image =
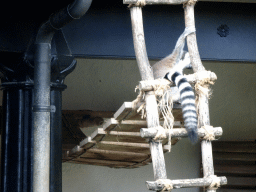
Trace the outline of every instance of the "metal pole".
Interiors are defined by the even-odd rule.
[[[35,50],[34,63],[35,67],[34,74],[34,95],[33,118],[34,136],[33,173],[33,192],[49,192],[50,188],[49,186],[50,180],[50,113],[51,109],[50,104],[50,90],[51,68],[51,44],[52,38],[56,30],[60,29],[67,24],[75,19],[78,19],[86,13],[89,8],[91,4],[92,0],[75,0],[72,4],[53,15],[50,18],[47,22],[42,25],[37,34],[35,45]]]
[[[50,57],[50,44],[46,43],[36,45],[35,62],[35,68],[34,91],[34,104],[33,108],[34,116],[33,120],[34,132],[34,139],[33,174],[33,192],[49,192],[49,188],[50,154]]]

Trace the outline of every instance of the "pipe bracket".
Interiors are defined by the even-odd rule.
[[[52,110],[51,106],[38,105],[34,105],[32,109],[34,113],[35,112],[51,112],[52,111],[51,108]]]

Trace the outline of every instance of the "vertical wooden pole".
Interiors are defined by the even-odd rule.
[[[152,68],[149,63],[146,48],[144,34],[142,14],[142,7],[133,6],[130,8],[133,36],[134,46],[136,57],[137,62],[142,80],[154,80]],[[166,169],[165,165],[165,161],[162,146],[162,141],[150,141],[150,146],[154,175],[154,180],[163,179],[167,179]],[[159,126],[159,118],[156,99],[155,95],[153,91],[148,91],[150,92],[146,92],[145,100],[146,104],[147,124],[148,128],[156,127]]]
[[[133,40],[136,58],[140,73],[142,80],[142,81],[147,80],[152,80],[154,79],[153,74],[153,72],[149,62],[147,54],[145,41],[144,34],[143,22],[142,13],[142,8],[140,7],[134,6],[130,8],[131,19],[132,25]]]
[[[201,143],[202,160],[204,177],[208,177],[209,176],[214,175],[213,159],[212,154],[212,145],[210,141],[203,140]],[[192,65],[194,72],[200,71],[204,71],[205,69],[201,61],[197,45],[196,35],[195,33],[187,36],[187,43],[190,56]],[[207,96],[203,96],[199,98],[200,100],[198,120],[199,122],[199,127],[201,127],[205,125],[210,125],[209,109],[209,105]],[[195,3],[187,3],[184,5],[185,17],[185,26],[188,27],[195,27],[194,10]],[[217,190],[213,190],[207,189],[207,192],[214,192]]]

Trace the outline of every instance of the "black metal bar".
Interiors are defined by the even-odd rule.
[[[3,107],[3,124],[4,124],[2,132],[2,148],[3,152],[2,155],[1,172],[2,178],[1,191],[3,192],[16,191],[20,192],[27,191],[32,191],[28,189],[30,185],[31,181],[31,175],[29,169],[32,162],[28,160],[32,158],[30,156],[31,142],[31,133],[32,127],[30,122],[31,120],[31,108],[29,111],[29,106],[31,106],[32,98],[32,87],[28,84],[28,89],[24,89],[24,86],[20,86],[19,83],[11,83],[7,85],[3,83],[2,87],[4,88]]]
[[[61,192],[62,190],[62,137],[62,111],[61,113],[62,105],[62,92],[66,87],[67,86],[61,84],[57,84],[53,86],[52,85],[53,89],[51,91],[51,104],[52,108],[51,113],[51,122],[50,141],[51,145],[50,152],[50,191],[53,192]]]

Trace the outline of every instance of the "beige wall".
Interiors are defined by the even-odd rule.
[[[213,92],[212,98],[210,101],[210,106],[211,124],[214,126],[222,126],[224,133],[221,139],[226,140],[235,140],[256,139],[256,71],[256,65],[251,63],[226,63],[204,62],[206,68],[217,73],[218,79],[213,87],[212,86]]]

